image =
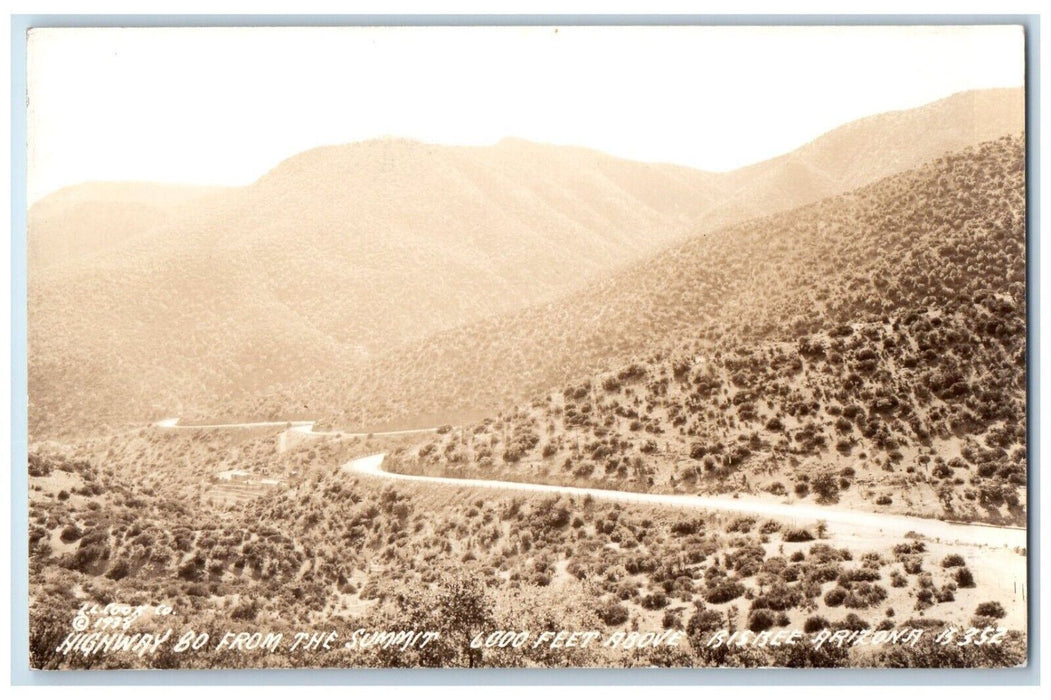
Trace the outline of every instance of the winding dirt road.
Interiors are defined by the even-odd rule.
[[[824,522],[836,534],[863,537],[902,537],[911,532],[944,542],[1003,548],[1024,548],[1028,545],[1026,529],[949,522],[928,518],[842,509],[811,504],[786,503],[745,495],[737,497],[644,493],[537,483],[415,475],[392,472],[383,469],[385,452],[352,460],[341,467],[345,472],[369,478],[430,484],[446,487],[492,489],[584,497],[588,496],[600,500],[762,516],[812,525],[818,521]],[[154,424],[156,428],[180,430],[208,430],[286,427],[279,440],[279,451],[287,449],[289,434],[305,438],[337,437],[390,436],[435,432],[436,428],[366,433],[313,430],[314,421],[286,421],[197,425],[179,425],[179,418],[168,418]]]
[[[390,480],[431,484],[452,487],[508,490],[594,498],[601,500],[763,516],[807,524],[823,521],[833,532],[860,536],[903,537],[906,533],[914,532],[943,542],[1013,548],[1027,546],[1025,529],[954,523],[927,518],[846,510],[816,505],[783,503],[746,496],[735,497],[643,493],[568,486],[466,478],[437,477],[396,473],[383,469],[385,454],[380,453],[352,460],[343,466],[344,471],[361,476]]]

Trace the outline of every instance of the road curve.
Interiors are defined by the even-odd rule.
[[[783,503],[745,495],[736,497],[646,493],[547,484],[466,478],[439,477],[396,473],[383,469],[385,452],[352,460],[341,467],[344,471],[366,477],[397,481],[424,483],[442,486],[508,490],[594,498],[600,500],[762,516],[808,524],[822,520],[834,533],[863,536],[900,537],[912,532],[945,542],[993,547],[1024,548],[1028,545],[1026,529],[947,522],[931,518],[839,509],[820,505]],[[371,436],[392,436],[436,432],[437,428],[363,433],[332,431],[314,431],[315,421],[282,421],[196,425],[179,425],[179,418],[168,418],[154,423],[157,428],[171,430],[207,430],[287,427],[281,437],[291,433],[302,436],[347,438]],[[279,448],[288,442],[282,439]]]
[[[850,534],[862,536],[901,537],[912,531],[943,542],[997,547],[1022,548],[1027,546],[1025,529],[952,523],[929,518],[837,509],[818,505],[781,503],[745,496],[735,497],[644,493],[555,485],[466,478],[439,477],[396,473],[383,469],[385,452],[352,460],[343,466],[344,471],[364,477],[456,487],[510,490],[594,498],[602,500],[764,516],[810,524],[822,520],[835,534]]]

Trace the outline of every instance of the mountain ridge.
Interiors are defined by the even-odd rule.
[[[747,196],[731,196],[724,177],[677,166],[639,164],[588,150],[514,142],[494,147],[443,147],[402,140],[382,140],[347,146],[320,147],[285,160],[251,185],[197,197],[145,231],[56,266],[31,265],[29,290],[31,406],[34,426],[82,422],[81,411],[109,420],[143,419],[250,396],[396,346],[557,299],[677,243],[796,204],[819,200],[841,185],[818,178],[805,187],[783,162],[759,169]],[[911,163],[974,129],[946,123],[945,115],[967,111],[951,98],[892,118],[896,123],[917,122],[916,130],[944,128],[950,136],[882,158],[876,171]],[[993,125],[1025,123],[1017,90],[989,94],[970,120]],[[861,139],[849,160],[869,161],[872,139]],[[142,372],[132,398],[123,375]],[[868,131],[882,123],[879,114],[866,122]]]

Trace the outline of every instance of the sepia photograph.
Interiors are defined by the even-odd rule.
[[[26,309],[28,408],[28,482],[28,665],[36,671],[425,668],[640,669],[1018,669],[1030,663],[1026,32],[1021,24],[751,25],[290,26],[31,28],[26,41]]]

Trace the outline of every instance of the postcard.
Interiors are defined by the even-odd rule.
[[[33,28],[27,46],[28,465],[29,539],[29,661],[36,670],[342,668],[1014,668],[1028,663],[1027,334],[1025,35],[1022,26],[535,26]]]

